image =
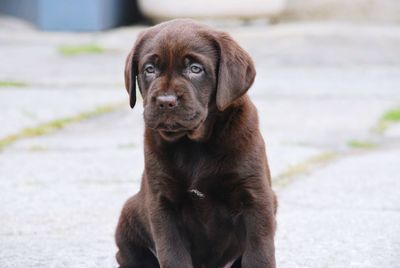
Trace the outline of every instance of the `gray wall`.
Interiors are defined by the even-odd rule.
[[[4,13],[10,15],[24,18],[26,20],[36,24],[38,21],[38,13],[39,1],[41,0],[0,0],[0,13]]]
[[[287,0],[287,7],[284,13],[281,15],[281,19],[304,20],[339,20],[362,21],[376,22],[389,23],[393,22],[400,23],[400,0]]]

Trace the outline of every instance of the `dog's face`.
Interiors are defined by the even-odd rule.
[[[206,122],[212,112],[224,110],[247,91],[253,82],[255,75],[254,65],[246,52],[234,41],[227,34],[213,30],[208,27],[190,20],[174,20],[153,27],[141,33],[126,61],[125,74],[125,84],[130,97],[130,106],[134,107],[136,100],[135,82],[136,78],[143,98],[144,112],[144,118],[146,126],[159,132],[162,138],[168,141],[173,141],[185,136],[195,140],[200,140],[208,130]]]

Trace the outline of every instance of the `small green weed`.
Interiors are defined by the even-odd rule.
[[[400,108],[396,108],[389,110],[384,113],[374,129],[377,133],[383,134],[385,131],[391,124],[400,122]]]
[[[83,44],[79,45],[63,45],[58,48],[59,53],[63,55],[64,56],[74,56],[86,54],[99,54],[103,53],[107,50],[106,49],[96,44]]]
[[[347,142],[347,145],[352,148],[357,149],[369,149],[374,148],[378,145],[377,144],[367,141],[353,140],[351,140]]]
[[[400,108],[396,108],[388,111],[383,115],[382,120],[395,122],[400,121]]]
[[[74,116],[58,119],[53,120],[49,122],[41,124],[35,127],[26,128],[15,134],[6,137],[0,140],[0,150],[13,143],[21,139],[35,137],[44,135],[49,134],[61,129],[67,125],[101,115],[111,112],[119,108],[123,105],[121,104],[112,105],[100,106],[91,111],[81,113]]]
[[[2,80],[4,81],[0,81],[0,87],[25,87],[28,85],[25,82],[12,80]]]

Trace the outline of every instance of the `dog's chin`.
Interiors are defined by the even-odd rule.
[[[163,139],[169,142],[173,142],[178,140],[184,137],[187,133],[188,132],[184,130],[180,131],[174,131],[158,130],[158,132]]]
[[[196,127],[189,128],[175,129],[174,130],[162,128],[158,128],[157,130],[160,136],[165,140],[169,142],[173,142],[178,140],[186,136],[190,139],[196,141],[200,141],[204,138],[205,134],[205,125],[202,120]]]

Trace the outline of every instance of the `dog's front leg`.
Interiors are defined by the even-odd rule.
[[[152,230],[154,239],[157,258],[161,268],[192,268],[193,266],[190,254],[184,238],[178,229],[174,215],[172,211],[168,211],[164,209],[158,209],[152,212],[151,219]]]
[[[274,239],[275,225],[274,208],[269,204],[263,201],[261,204],[255,205],[255,207],[246,212],[245,220],[246,228],[246,240],[245,251],[242,257],[242,268],[276,268]]]

